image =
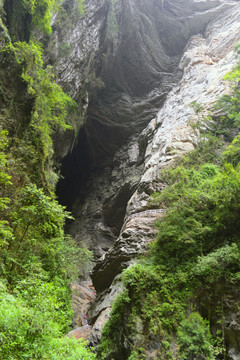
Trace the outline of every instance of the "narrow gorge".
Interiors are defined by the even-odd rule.
[[[218,213],[197,228],[199,253],[184,252],[185,247],[191,248],[195,238],[187,235],[184,244],[177,246],[168,260],[164,245],[154,245],[155,239],[162,240],[158,227],[166,216],[171,199],[163,196],[167,185],[174,186],[183,175],[183,169],[172,183],[163,171],[180,165],[182,159],[209,140],[207,130],[214,128],[214,122],[224,123],[223,116],[229,107],[221,108],[215,105],[224,96],[230,96],[233,88],[232,82],[223,78],[239,63],[236,47],[240,38],[240,4],[238,0],[85,0],[85,4],[76,0],[65,0],[51,11],[51,33],[39,31],[40,21],[33,23],[32,35],[29,31],[35,7],[27,14],[19,10],[17,0],[1,0],[0,5],[2,15],[0,44],[2,49],[0,78],[1,130],[6,128],[11,137],[16,133],[19,139],[13,147],[16,154],[8,161],[10,168],[20,152],[24,153],[32,167],[26,177],[13,171],[11,175],[17,188],[23,188],[35,173],[35,162],[31,160],[32,145],[20,151],[21,139],[28,142],[31,137],[23,129],[31,123],[30,116],[36,108],[36,93],[27,93],[26,84],[30,85],[26,76],[20,81],[22,58],[14,63],[13,54],[5,55],[8,41],[30,42],[33,35],[42,44],[44,69],[52,68],[56,84],[74,100],[74,110],[67,112],[72,128],[54,125],[50,134],[53,144],[43,168],[53,170],[58,163],[59,180],[54,182],[54,175],[36,176],[36,185],[40,178],[56,187],[56,199],[70,211],[74,219],[67,218],[65,232],[72,237],[79,247],[92,252],[92,259],[84,264],[79,277],[74,277],[70,286],[74,314],[68,337],[85,339],[95,350],[99,348],[96,358],[113,360],[162,359],[207,359],[240,360],[240,296],[239,279],[240,269],[239,248],[238,203],[240,188],[236,187],[233,210],[229,205],[229,212],[234,212],[232,220],[211,232],[210,225],[220,223]],[[228,140],[224,132],[218,132],[219,140],[225,143],[209,150],[217,160],[213,171],[216,176],[225,171],[214,169],[221,164],[220,154],[238,134],[240,105],[236,104],[234,125]],[[216,262],[232,276],[216,275],[213,281],[205,278],[212,271],[205,267],[217,268]],[[202,159],[199,151],[199,164],[189,170],[191,174],[208,165],[215,161]],[[198,333],[184,328],[184,318],[197,323],[192,327],[201,328]],[[218,205],[211,203],[198,211],[214,212]],[[11,215],[8,223],[13,223],[13,236],[20,222]],[[29,222],[18,235],[22,240],[33,223]],[[17,192],[7,190],[3,197],[18,199]],[[43,357],[28,355],[27,359],[57,359],[49,355]],[[208,204],[206,200],[196,196],[193,204]],[[175,233],[168,231],[170,242],[166,247],[171,249]],[[235,257],[225,251],[236,245]],[[154,196],[162,193],[163,200],[154,203]],[[192,181],[191,175],[186,175],[185,182],[187,187]],[[47,276],[50,266],[46,265],[41,279]],[[14,295],[13,282],[10,278],[9,293]],[[51,250],[40,256],[42,265]],[[80,359],[91,359],[96,355],[88,353]],[[51,307],[61,310],[60,300]],[[239,95],[239,82],[235,89],[235,100]],[[64,359],[79,359],[66,353]],[[3,360],[14,359],[3,352]],[[156,248],[164,254],[159,261]],[[224,260],[216,255],[222,248]],[[20,268],[26,270],[30,266],[28,262]],[[233,235],[227,232],[228,227],[234,229]],[[43,154],[47,150],[42,146],[39,153]],[[181,198],[181,187],[175,200]],[[34,245],[39,235],[33,234]],[[45,104],[38,114],[44,113]],[[31,67],[28,75],[34,76]],[[23,1],[25,8],[30,1]],[[179,206],[179,214],[185,211]],[[201,220],[197,216],[194,225]],[[4,212],[5,201],[0,210]],[[13,117],[19,125],[15,127]],[[211,184],[217,184],[217,177]],[[52,190],[46,190],[48,197]],[[200,181],[196,193],[201,188]],[[25,214],[31,214],[32,208]]]

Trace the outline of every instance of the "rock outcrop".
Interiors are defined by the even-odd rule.
[[[98,258],[111,246],[118,236],[124,221],[126,205],[136,189],[145,166],[149,168],[145,173],[146,180],[151,171],[159,171],[150,169],[155,158],[158,163],[158,152],[155,138],[151,150],[149,142],[152,137],[166,136],[166,143],[163,147],[166,157],[171,156],[168,144],[171,134],[168,130],[177,124],[175,147],[184,146],[183,152],[194,147],[194,133],[188,136],[185,127],[181,127],[185,120],[177,121],[184,115],[194,118],[194,113],[189,104],[194,100],[202,101],[197,92],[208,89],[206,81],[211,81],[211,75],[204,79],[206,72],[218,71],[218,61],[214,57],[214,48],[208,53],[208,42],[202,34],[196,35],[191,44],[194,50],[183,58],[178,67],[184,47],[192,34],[203,33],[209,21],[236,3],[236,1],[182,1],[174,2],[168,1],[160,2],[152,0],[148,2],[129,0],[110,3],[103,1],[88,1],[85,16],[81,19],[73,20],[74,31],[68,29],[60,34],[55,46],[59,47],[66,39],[74,50],[67,60],[58,60],[57,67],[61,84],[65,87],[69,86],[75,98],[81,97],[82,85],[85,67],[78,67],[77,63],[88,63],[88,56],[99,56],[98,67],[89,67],[105,82],[105,87],[90,95],[86,123],[80,134],[79,144],[65,160],[63,168],[64,181],[60,182],[59,194],[65,193],[64,203],[71,206],[76,220],[70,231],[76,237],[85,240]],[[173,97],[172,105],[179,114],[169,115],[171,105],[164,105],[165,114],[154,117],[173,85],[178,83],[184,71],[190,76],[197,77],[199,73],[193,74],[196,67],[190,62],[196,62],[200,71],[201,65],[206,65],[205,72],[197,78],[198,86],[193,97],[188,96],[187,104],[181,99],[189,90],[188,80],[185,75],[185,93],[176,94],[181,90],[175,86],[176,102]],[[113,33],[108,29],[111,22],[108,18],[111,13],[118,30]],[[85,31],[88,38],[88,50],[85,54],[84,37]],[[144,79],[145,87],[139,83],[143,72],[147,74]],[[148,58],[141,60],[141,53],[148,54]],[[223,67],[218,77],[223,77],[225,69]],[[140,33],[142,37],[135,39],[136,33]],[[141,179],[141,186],[143,189],[145,179]],[[186,136],[185,140],[180,142],[181,136]],[[136,89],[141,89],[142,94],[138,93]],[[75,48],[79,42],[78,53]],[[128,56],[122,56],[129,50]],[[137,63],[136,57],[143,63]],[[190,125],[187,132],[192,132]],[[157,134],[155,128],[161,129]],[[142,194],[141,203],[145,201]],[[147,130],[141,130],[148,125]],[[160,92],[165,95],[159,97]],[[147,157],[149,162],[145,165]],[[126,83],[131,83],[131,88]],[[192,72],[188,71],[191,66]],[[155,155],[151,156],[152,150]]]
[[[94,288],[91,282],[87,281],[84,282],[79,284],[75,283],[71,283],[72,297],[72,306],[74,311],[74,315],[75,315],[72,322],[73,327],[80,327],[86,325],[86,315],[90,307],[95,300],[96,296],[95,295],[96,293]]]

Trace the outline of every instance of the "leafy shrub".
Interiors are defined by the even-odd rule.
[[[213,342],[210,334],[209,327],[206,321],[204,321],[200,314],[196,312],[190,314],[188,319],[183,320],[180,324],[177,334],[178,336],[178,342],[180,349],[180,359],[185,360],[214,360],[214,352],[212,342]]]
[[[199,257],[196,266],[193,267],[193,272],[195,276],[200,276],[206,281],[213,283],[224,277],[228,282],[229,280],[234,281],[240,279],[240,255],[239,248],[236,243],[230,245],[226,245],[214,251],[203,257]]]
[[[54,191],[57,177],[54,173],[53,152],[53,135],[58,130],[71,129],[69,115],[75,107],[73,100],[56,84],[52,68],[43,63],[43,48],[39,42],[33,40],[35,35],[28,36],[31,29],[40,29],[49,33],[51,29],[50,23],[51,13],[59,0],[19,0],[5,3],[9,18],[10,33],[18,39],[25,39],[29,42],[12,42],[6,29],[0,20],[0,26],[4,29],[4,41],[5,47],[1,49],[1,57],[7,65],[7,74],[2,75],[1,97],[3,101],[1,116],[2,124],[9,131],[0,129],[0,300],[0,358],[4,360],[17,359],[42,359],[51,360],[68,358],[74,360],[95,358],[94,354],[86,348],[86,344],[66,337],[72,317],[70,283],[72,279],[82,275],[91,256],[86,247],[78,247],[72,238],[64,234],[65,219],[72,219],[71,215],[56,201]],[[16,76],[16,86],[24,90],[24,97],[18,97],[8,85],[7,80]]]
[[[59,324],[56,320],[58,316],[59,306],[53,293],[52,292],[53,288],[42,284],[39,289],[37,282],[35,285],[37,289],[34,290],[30,288],[29,293],[25,294],[24,298],[20,296],[9,295],[2,286],[0,293],[0,356],[2,360],[16,359],[20,360],[27,359],[42,359],[51,360],[60,359],[65,360],[67,357],[73,360],[86,359],[95,359],[95,355],[89,350],[85,349],[85,343],[71,339],[62,336],[61,330]],[[31,300],[32,291],[36,294]],[[42,287],[46,289],[43,291],[39,291]],[[28,292],[27,287],[24,291]],[[60,291],[55,288],[54,291]]]

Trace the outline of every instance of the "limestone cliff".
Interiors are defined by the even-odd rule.
[[[102,327],[109,315],[112,301],[121,290],[119,276],[122,270],[129,266],[155,236],[154,221],[165,214],[163,210],[148,210],[149,196],[155,191],[160,191],[164,185],[159,182],[159,172],[177,157],[194,148],[198,140],[197,134],[190,125],[198,118],[190,105],[194,102],[201,103],[207,113],[218,98],[228,90],[227,85],[222,79],[237,61],[233,49],[240,36],[239,24],[240,8],[238,1],[222,0],[203,1],[187,0],[175,1],[137,0],[102,1],[88,0],[86,4],[86,12],[82,18],[75,16],[67,27],[60,30],[55,19],[54,43],[55,51],[60,52],[62,44],[67,43],[71,49],[70,55],[54,59],[58,75],[58,80],[66,90],[70,91],[75,99],[86,103],[86,122],[80,133],[80,141],[71,154],[63,161],[63,172],[66,178],[59,187],[59,194],[67,193],[63,199],[67,205],[71,205],[75,221],[68,229],[78,242],[84,240],[93,251],[97,261],[91,276],[97,292],[97,299],[89,315],[93,328],[89,338],[94,345],[98,343]],[[233,333],[240,329],[239,314],[235,310],[226,314],[226,329],[229,333],[228,339],[229,359],[239,359],[240,349],[238,341]],[[70,0],[64,4],[66,12],[71,4]]]

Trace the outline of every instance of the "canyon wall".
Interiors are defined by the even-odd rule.
[[[89,0],[86,4],[85,16],[73,18],[70,28],[53,31],[55,51],[59,51],[64,41],[72,48],[70,55],[55,59],[59,83],[85,106],[85,123],[79,135],[82,141],[63,162],[63,171],[66,178],[60,187],[59,196],[68,187],[74,195],[67,203],[72,209],[75,220],[67,230],[78,242],[85,241],[94,254],[96,263],[92,270],[91,277],[97,293],[97,298],[88,315],[93,327],[89,339],[95,346],[99,341],[102,327],[108,318],[112,302],[122,288],[120,277],[121,271],[131,265],[155,235],[154,223],[159,217],[164,216],[164,209],[149,209],[149,196],[156,191],[160,191],[165,185],[158,181],[160,172],[175,159],[193,149],[198,141],[198,133],[191,125],[210,112],[215,101],[228,90],[228,85],[222,78],[237,62],[234,47],[240,36],[239,22],[240,8],[238,1],[216,0],[209,1],[179,0],[172,1],[140,0],[99,1]],[[229,333],[229,359],[239,359],[240,348],[232,332],[240,330],[237,313],[226,314],[226,328]],[[204,106],[204,114],[196,114],[191,104],[195,102]],[[74,180],[68,172],[68,162],[78,169]],[[59,152],[64,156],[69,150],[69,144]],[[87,162],[87,176],[81,167]],[[71,2],[65,2],[66,10]],[[77,154],[81,149],[82,155]]]

